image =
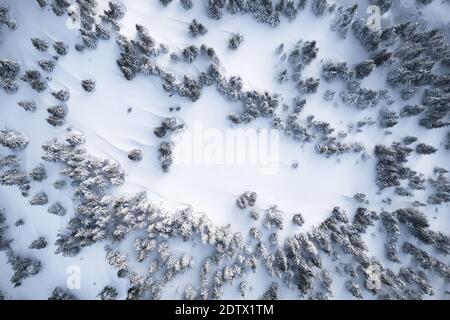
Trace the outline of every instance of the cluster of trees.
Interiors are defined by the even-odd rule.
[[[204,35],[208,32],[208,30],[203,24],[199,22],[195,19],[193,19],[193,20],[189,26],[189,32],[191,35],[193,38]]]
[[[40,260],[34,258],[18,255],[12,248],[10,244],[13,240],[6,237],[5,232],[7,229],[5,211],[2,209],[0,209],[0,251],[5,251],[9,263],[14,273],[10,280],[14,285],[16,287],[21,286],[23,281],[24,280],[37,274],[42,270],[42,264]]]

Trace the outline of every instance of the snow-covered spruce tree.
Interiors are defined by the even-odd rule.
[[[193,38],[203,35],[205,35],[208,31],[208,29],[201,23],[200,23],[195,19],[194,18],[189,26],[189,32]]]
[[[317,92],[318,86],[319,88],[320,79],[316,79],[312,77],[309,77],[304,80],[300,80],[296,85],[297,88],[300,93],[305,94],[312,94],[316,92]]]
[[[365,109],[375,107],[381,100],[384,96],[386,92],[381,90],[377,91],[361,87],[359,81],[349,81],[346,89],[340,93],[340,97],[345,105],[351,106],[355,106],[359,109]]]
[[[143,153],[141,149],[132,149],[128,154],[128,158],[133,161],[137,161],[135,162],[141,161],[143,157]]]
[[[31,86],[31,88],[40,93],[40,92],[44,91],[47,87],[47,85],[40,72],[37,70],[29,69],[31,70],[26,70],[25,74],[20,78],[23,81],[27,83]]]
[[[118,20],[122,19],[125,15],[126,11],[126,9],[122,3],[114,1],[110,1],[108,4],[108,10],[104,10],[104,12],[100,17],[103,22],[111,24],[115,30],[119,31],[120,29],[118,22]]]
[[[13,94],[17,92],[19,87],[15,80],[20,71],[20,64],[12,60],[6,59],[0,59],[0,85],[7,94]]]
[[[447,94],[442,91],[438,89],[425,89],[425,92],[422,104],[426,107],[425,115],[419,120],[419,124],[429,129],[439,128],[444,127],[450,125],[450,121],[445,119],[447,114],[450,112],[450,94]]]
[[[283,228],[284,218],[284,214],[277,206],[273,206],[271,207],[265,211],[265,217],[264,215],[263,225],[268,229],[276,228],[280,230],[284,229]]]
[[[382,223],[386,230],[387,234],[387,239],[385,245],[386,255],[389,260],[399,263],[400,259],[398,253],[397,242],[399,238],[400,234],[400,225],[398,220],[396,214],[391,213],[384,211],[380,214]]]
[[[29,247],[30,249],[34,249],[38,250],[41,249],[46,248],[48,244],[47,240],[43,237],[39,237],[39,238],[33,241],[32,242]]]
[[[9,12],[9,8],[6,3],[2,3],[1,5],[0,3],[0,26],[4,24],[5,25],[10,29],[8,30],[15,30],[16,28],[16,23],[15,21],[11,19]]]
[[[291,0],[279,0],[278,4],[275,5],[275,9],[278,13],[279,12],[285,16],[289,21],[294,21],[297,16],[298,12],[298,8],[296,6],[295,1]]]
[[[355,13],[359,5],[355,4],[346,8],[345,8],[341,6],[338,8],[333,21],[331,25],[332,30],[337,32],[339,36],[344,40],[347,36],[348,29],[349,29]]]
[[[249,10],[252,14],[256,21],[266,24],[273,28],[277,27],[280,23],[281,18],[280,13],[276,9],[273,4],[271,0],[265,0],[261,1],[248,2]]]
[[[53,47],[57,54],[61,55],[63,56],[67,54],[69,49],[67,45],[64,42],[60,41],[55,41],[53,45]]]
[[[389,10],[392,6],[392,0],[370,0],[370,3],[379,7],[382,14],[383,14]]]
[[[10,155],[0,159],[0,185],[11,186],[15,185],[20,189],[24,197],[28,196],[28,192],[30,188],[30,179],[25,171],[21,167],[20,159],[15,155]]]
[[[32,45],[39,51],[44,52],[49,48],[49,44],[48,41],[39,38],[33,37],[35,38],[31,38]]]
[[[350,80],[353,76],[353,72],[349,71],[348,67],[346,62],[336,62],[331,60],[327,60],[322,66],[322,70],[321,75],[326,81],[332,81],[336,79],[340,79],[345,81]]]
[[[422,113],[425,109],[423,106],[419,105],[406,105],[402,107],[399,113],[400,117],[409,117],[416,116]]]
[[[269,287],[263,294],[261,299],[264,300],[280,300],[281,298],[281,296],[279,290],[279,286],[277,282],[272,282]]]
[[[107,285],[99,292],[98,297],[102,300],[114,300],[117,298],[118,294],[118,293],[117,289],[111,286]]]
[[[435,173],[438,176],[434,179],[430,179],[429,182],[431,184],[433,192],[429,196],[427,202],[433,205],[438,205],[450,202],[450,181],[447,177],[447,171],[439,168],[435,168]]]
[[[173,160],[173,143],[169,141],[162,141],[158,148],[159,155],[159,159],[161,166],[161,167],[164,172],[168,172],[169,169],[172,164]]]
[[[386,107],[380,109],[378,117],[380,127],[385,128],[390,128],[394,126],[398,123],[399,117],[396,112],[391,110]]]
[[[317,16],[323,16],[328,6],[327,0],[312,0],[311,5],[312,12]]]
[[[0,130],[0,145],[1,145],[12,150],[21,150],[27,147],[29,140],[27,137],[18,131],[13,129],[9,129],[5,128],[5,129]]]
[[[293,216],[292,221],[295,225],[302,226],[304,223],[304,219],[302,215],[300,214],[302,213],[298,213]]]
[[[437,150],[437,149],[430,145],[424,144],[425,143],[421,143],[417,144],[415,149],[416,153],[420,154],[421,155],[427,155],[432,154],[438,151]]]
[[[182,50],[182,55],[183,57],[186,62],[191,63],[196,59],[200,51],[196,46],[192,45],[191,45]]]
[[[193,0],[180,0],[181,5],[185,10],[189,10],[193,8]]]
[[[234,33],[230,39],[229,38],[228,47],[231,49],[235,50],[240,46],[244,39],[242,34],[238,33]]]
[[[71,3],[67,0],[52,0],[51,6],[53,11],[57,16],[61,16],[65,14],[67,12],[67,8],[69,7]]]
[[[374,30],[367,26],[365,19],[359,18],[352,23],[352,30],[355,36],[359,41],[364,48],[368,51],[373,51],[377,49],[381,40],[381,32],[378,30]]]
[[[240,209],[244,209],[248,207],[248,206],[252,207],[255,205],[257,197],[257,195],[255,192],[247,191],[242,194],[236,199],[236,204]]]
[[[368,76],[374,70],[376,66],[373,60],[369,59],[364,61],[363,61],[355,65],[354,69],[356,78],[361,79],[362,79]]]
[[[48,108],[47,107],[47,112],[51,115],[46,119],[49,124],[56,127],[58,126],[62,126],[65,122],[65,118],[68,112],[68,110],[67,106],[63,104],[58,104],[60,105],[55,105]]]
[[[40,66],[43,71],[50,73],[54,70],[56,65],[54,60],[50,59],[43,59],[38,61],[38,65]]]
[[[39,191],[41,192],[36,193],[29,202],[31,206],[40,206],[44,205],[48,203],[48,198],[47,194],[43,191]]]
[[[223,14],[223,9],[225,8],[226,2],[227,1],[221,0],[208,0],[207,5],[207,13],[208,17],[213,18],[211,19],[219,20],[222,18]]]
[[[376,167],[376,172],[377,176],[376,181],[377,185],[382,189],[394,186],[400,186],[400,179],[406,179],[408,171],[403,165],[407,161],[406,157],[412,152],[411,148],[402,145],[398,143],[393,143],[391,147],[387,147],[383,145],[376,145],[374,152],[378,160]]]
[[[48,299],[49,300],[77,300],[77,297],[71,293],[65,290],[60,287],[56,287],[52,292],[52,293]]]
[[[47,211],[52,214],[60,216],[64,216],[65,215],[67,211],[62,204],[58,201],[53,203],[49,206],[49,207]]]
[[[17,102],[17,105],[23,109],[24,111],[31,112],[35,112],[37,109],[37,105],[35,101],[33,100],[21,100]]]
[[[95,90],[95,80],[91,79],[84,79],[86,80],[82,80],[81,83],[82,88],[87,92],[91,92]]]
[[[171,134],[174,132],[184,130],[185,126],[183,122],[182,124],[178,119],[174,117],[169,117],[171,118],[166,118],[162,120],[161,124],[153,130],[154,134],[159,138],[162,138],[169,134]]]
[[[42,269],[42,265],[41,261],[33,258],[27,257],[23,257],[15,254],[12,250],[8,252],[8,261],[11,265],[12,269],[14,273],[10,280],[14,285],[16,287],[21,286],[23,281],[24,280],[39,273]]]
[[[67,90],[61,89],[63,90],[53,91],[51,92],[52,96],[56,99],[61,102],[67,102],[70,98],[70,92]]]
[[[432,73],[432,69],[434,65],[434,62],[429,62],[425,60],[415,60],[403,64],[399,67],[391,70],[388,75],[387,82],[394,88],[402,88],[417,87],[429,85],[434,82],[435,77]]]
[[[432,270],[436,272],[440,276],[444,279],[449,280],[450,278],[450,268],[446,264],[439,260],[431,256],[427,252],[422,250],[418,248],[414,245],[409,242],[405,242],[402,247],[403,252],[412,256],[419,265],[426,270]]]

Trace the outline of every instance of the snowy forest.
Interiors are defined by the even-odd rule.
[[[450,300],[450,0],[0,0],[0,300],[151,300],[166,299],[195,300],[250,299],[274,300],[315,299]]]

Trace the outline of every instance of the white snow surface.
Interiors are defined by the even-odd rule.
[[[31,183],[30,195],[41,190],[47,191],[49,202],[60,201],[69,211],[62,217],[49,214],[46,206],[31,206],[15,187],[0,186],[0,207],[5,209],[9,236],[15,240],[10,244],[16,252],[40,259],[44,265],[42,271],[35,276],[25,279],[20,287],[14,287],[9,280],[13,273],[4,252],[0,252],[0,289],[8,299],[46,299],[56,286],[66,287],[68,265],[78,265],[81,271],[81,288],[70,291],[81,299],[96,299],[100,290],[109,283],[119,290],[118,300],[126,298],[127,280],[117,278],[116,271],[105,260],[104,241],[85,248],[76,257],[65,257],[54,253],[57,234],[63,230],[74,213],[71,185],[57,191],[52,185],[60,176],[59,165],[42,161],[42,144],[55,137],[64,137],[68,129],[80,131],[87,137],[85,148],[92,155],[111,159],[118,162],[126,173],[124,185],[111,190],[112,194],[133,193],[144,190],[152,202],[170,210],[192,206],[195,212],[204,213],[217,225],[231,224],[232,230],[248,234],[248,229],[256,223],[248,215],[247,210],[240,210],[235,203],[237,197],[248,189],[257,193],[257,208],[264,209],[276,204],[284,213],[286,226],[280,234],[281,239],[294,233],[308,231],[329,216],[334,206],[341,206],[352,217],[359,204],[352,198],[355,193],[364,193],[370,201],[368,208],[379,212],[408,206],[411,199],[396,196],[390,188],[380,193],[375,183],[375,157],[372,150],[376,144],[388,145],[408,135],[418,136],[420,141],[440,148],[434,155],[422,156],[412,153],[407,165],[428,177],[433,177],[433,168],[437,166],[449,169],[449,153],[443,146],[446,129],[427,130],[417,124],[417,118],[405,118],[387,134],[376,125],[363,127],[362,133],[348,129],[348,125],[366,117],[376,120],[379,107],[361,110],[343,105],[338,95],[344,85],[338,81],[327,83],[322,79],[317,93],[308,97],[302,115],[314,115],[315,119],[327,121],[338,131],[349,132],[345,141],[363,143],[370,158],[364,161],[357,152],[328,158],[314,152],[314,144],[303,144],[280,134],[276,174],[264,175],[258,165],[192,164],[174,164],[168,173],[162,172],[157,155],[159,140],[152,131],[166,117],[175,116],[186,124],[186,131],[178,135],[194,134],[195,125],[201,124],[204,129],[236,130],[225,117],[229,112],[241,110],[240,102],[228,102],[213,86],[204,88],[200,99],[194,103],[176,95],[170,97],[161,88],[161,81],[156,77],[146,77],[140,73],[133,81],[126,81],[116,63],[120,52],[113,35],[109,41],[99,41],[97,49],[78,52],[73,48],[79,39],[78,31],[66,27],[67,16],[56,17],[49,8],[40,9],[34,0],[7,1],[18,29],[12,31],[3,31],[1,35],[0,57],[19,61],[22,71],[31,68],[39,69],[37,60],[52,56],[52,48],[41,54],[31,45],[30,37],[38,37],[49,41],[62,40],[70,47],[68,55],[59,58],[46,91],[38,94],[22,81],[19,91],[12,96],[0,91],[0,127],[13,127],[31,139],[27,149],[17,152],[28,172],[41,162],[45,164],[48,178],[41,183]],[[274,78],[286,63],[274,51],[283,42],[287,51],[300,39],[317,41],[318,56],[303,74],[320,78],[321,62],[331,58],[354,64],[369,57],[350,31],[345,41],[330,31],[331,16],[316,18],[309,9],[300,12],[296,20],[289,23],[285,18],[276,29],[257,22],[249,15],[224,15],[220,21],[211,20],[206,15],[203,1],[194,1],[194,8],[186,12],[175,0],[165,8],[156,0],[121,0],[127,9],[125,17],[120,21],[120,33],[132,39],[135,35],[135,24],[142,24],[158,42],[167,44],[172,52],[179,52],[187,45],[204,43],[215,49],[226,76],[239,75],[243,79],[244,89],[280,93],[287,104],[298,94],[291,81],[280,85]],[[370,257],[374,256],[397,273],[399,268],[413,263],[410,257],[400,252],[403,264],[395,264],[386,259],[384,253],[385,231],[378,222],[364,234]],[[54,128],[46,122],[46,108],[56,102],[49,92],[68,88],[71,97],[67,104],[69,109],[64,126]],[[158,65],[179,76],[187,73],[196,75],[209,64],[202,56],[191,64],[171,61],[168,54],[157,58]],[[193,270],[179,276],[165,287],[162,298],[180,299],[186,284],[197,281],[201,264],[200,260],[195,262]],[[428,217],[432,229],[449,235],[450,226],[449,205],[421,207]],[[386,82],[386,69],[378,68],[361,82],[363,86],[375,89],[387,88],[394,102],[393,109],[397,109],[404,104],[397,93],[388,89]],[[283,282],[279,279],[270,279],[263,267],[245,276],[252,288],[247,298],[259,298],[271,281]],[[199,240],[192,241],[170,240],[173,253],[203,255],[211,249]],[[344,286],[345,278],[333,269],[335,263],[328,256],[322,262],[334,276],[333,289],[334,299],[352,299]],[[442,23],[449,23],[449,5],[436,0],[420,14],[427,21],[431,15]],[[433,299],[447,298],[448,282],[430,273],[430,279],[437,293]],[[206,35],[193,39],[188,32],[188,24],[195,18],[209,29]],[[33,98],[39,109],[34,113],[26,112],[17,106],[18,98]],[[228,49],[228,40],[233,33],[243,33],[244,41],[237,51]],[[28,250],[29,243],[43,235],[50,243],[44,250]],[[133,231],[120,246],[131,257],[135,256],[131,242],[140,231]],[[96,91],[88,94],[80,87],[80,81],[88,78],[96,79]],[[269,129],[270,122],[264,118],[239,127]],[[126,157],[132,148],[143,149],[143,161],[133,162]],[[286,299],[299,298],[296,290],[281,286],[281,296]],[[239,292],[235,285],[225,287],[224,298],[239,298]],[[296,212],[301,212],[306,222],[301,228],[290,222]],[[434,252],[431,246],[421,247],[446,263],[450,262],[448,256]],[[323,96],[326,89],[337,91],[332,102],[323,101]],[[414,200],[426,202],[428,191],[415,191]],[[366,1],[361,1],[357,15],[365,15]],[[107,7],[107,0],[98,0],[98,13]],[[420,10],[413,1],[401,1],[414,10]],[[146,270],[146,262],[135,263],[135,268]],[[365,299],[374,298],[368,291],[362,291]],[[26,223],[19,227],[13,225],[20,218]],[[388,197],[393,199],[391,206],[381,201]],[[168,111],[172,106],[181,106],[181,111]],[[291,168],[292,161],[299,161],[298,169]],[[7,154],[8,150],[0,146],[0,153]],[[183,138],[175,148],[183,148]],[[420,244],[411,237],[411,243]],[[417,97],[407,103],[414,104]]]

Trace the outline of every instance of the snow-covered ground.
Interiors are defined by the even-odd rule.
[[[181,299],[188,284],[198,292],[210,287],[209,298],[240,298],[239,285],[244,279],[249,285],[245,299],[260,299],[273,281],[279,284],[279,296],[284,299],[327,297],[341,299],[355,298],[348,289],[348,280],[358,284],[364,299],[382,298],[394,289],[382,281],[388,267],[404,285],[394,284],[403,298],[449,299],[450,210],[448,202],[434,204],[427,202],[434,189],[428,181],[424,190],[414,190],[411,197],[398,196],[392,187],[381,190],[376,182],[378,157],[373,153],[376,145],[388,146],[410,135],[418,138],[405,166],[429,179],[436,179],[435,167],[449,169],[449,126],[431,129],[419,125],[420,116],[400,117],[395,127],[383,128],[379,126],[379,111],[387,105],[398,113],[404,105],[422,104],[424,86],[407,102],[385,80],[398,61],[378,67],[359,82],[362,88],[388,91],[376,106],[363,109],[345,105],[339,94],[346,89],[346,80],[327,81],[321,76],[323,64],[330,59],[347,63],[350,69],[356,64],[371,57],[350,28],[344,40],[331,28],[338,9],[318,17],[311,9],[311,0],[292,22],[282,15],[280,25],[273,27],[257,21],[251,13],[231,15],[225,9],[221,20],[211,19],[207,13],[207,1],[195,1],[192,9],[186,10],[175,0],[164,6],[157,0],[121,0],[126,14],[118,20],[120,32],[98,18],[108,7],[108,0],[99,0],[96,9],[97,23],[103,23],[111,33],[110,40],[98,40],[96,47],[77,51],[74,46],[81,41],[80,32],[65,12],[59,17],[52,12],[51,1],[43,8],[31,0],[3,0],[17,26],[13,31],[0,24],[0,59],[11,59],[20,64],[19,87],[13,95],[0,90],[0,129],[14,129],[28,137],[29,143],[22,151],[0,146],[0,159],[12,153],[20,157],[21,168],[28,172],[43,162],[48,177],[41,182],[31,181],[28,197],[24,197],[17,186],[0,185],[0,206],[6,218],[3,239],[14,239],[0,254],[0,292],[6,299],[47,299],[57,286],[82,299],[94,299],[107,284],[117,290],[117,299],[131,297],[129,287],[142,289],[140,298]],[[213,266],[218,270],[232,264],[242,266],[242,274],[232,281],[218,285],[211,277],[207,286],[201,284],[200,275],[204,257],[221,254],[212,236],[205,244],[196,232],[185,242],[176,232],[167,237],[171,254],[177,257],[186,254],[193,256],[192,267],[161,285],[161,292],[155,295],[153,284],[136,281],[136,274],[156,282],[167,267],[156,250],[140,263],[133,243],[136,236],[148,237],[145,224],[132,226],[122,241],[113,242],[108,236],[84,247],[74,257],[56,253],[59,234],[64,234],[81,201],[73,196],[78,184],[68,184],[59,190],[52,184],[62,177],[65,164],[44,161],[42,145],[54,138],[64,139],[72,132],[84,134],[86,141],[81,147],[90,155],[118,163],[125,174],[123,183],[108,188],[102,195],[116,197],[145,191],[151,205],[166,210],[169,217],[179,210],[192,207],[195,219],[204,213],[214,228],[230,224],[231,232],[240,232],[249,248],[240,248]],[[306,126],[308,116],[328,122],[338,140],[350,144],[359,142],[365,150],[327,156],[317,153],[315,146],[328,138],[316,132],[310,142],[300,142],[278,129],[271,132],[273,117],[259,117],[248,123],[234,125],[227,117],[231,112],[242,113],[241,101],[231,101],[213,85],[201,88],[201,96],[195,102],[178,94],[170,95],[161,88],[161,77],[139,73],[130,81],[125,78],[117,63],[122,51],[115,40],[119,34],[137,40],[135,24],[143,25],[155,41],[166,45],[169,51],[151,59],[153,63],[181,80],[185,74],[196,78],[211,65],[211,58],[201,54],[191,63],[186,63],[180,53],[189,45],[213,47],[220,61],[215,64],[223,77],[240,76],[243,90],[280,94],[276,114],[283,119],[293,111],[293,99],[298,96],[307,99],[298,121]],[[377,259],[383,267],[374,274],[377,291],[367,291],[368,270],[377,265],[373,260],[366,265],[336,243],[332,253],[321,252],[317,244],[311,243],[321,262],[320,267],[309,260],[312,253],[305,248],[302,254],[312,273],[312,287],[305,294],[292,281],[292,277],[309,277],[309,271],[298,267],[288,255],[287,270],[270,274],[277,262],[276,245],[269,245],[268,236],[275,231],[281,249],[285,240],[318,227],[338,206],[346,211],[351,223],[358,208],[363,207],[378,214],[413,207],[414,200],[427,205],[416,208],[425,214],[430,229],[441,234],[440,240],[421,241],[410,232],[418,221],[401,223],[397,243],[400,262],[393,262],[386,257],[386,229],[380,219],[375,219],[360,235],[367,248],[361,250],[368,259]],[[424,21],[428,27],[439,28],[445,36],[447,60],[450,54],[449,42],[450,5],[448,1],[435,0],[426,6],[412,1],[398,1],[380,18],[384,28],[408,21]],[[301,94],[291,78],[292,65],[276,50],[282,42],[288,56],[299,40],[316,41],[317,57],[302,70],[301,78],[319,78],[320,84],[315,94]],[[175,145],[173,163],[168,172],[162,171],[157,149],[163,140],[153,133],[167,117],[175,117],[185,128],[169,136]],[[8,258],[11,254],[41,260],[40,273],[23,279],[16,288],[10,280],[15,271]],[[47,108],[58,103],[51,91],[70,91],[64,125],[54,127],[47,122]],[[425,269],[401,248],[406,240],[443,263],[444,276],[432,268]],[[227,155],[251,150],[258,141],[271,148],[264,158],[258,153],[255,163],[224,160]],[[129,273],[121,279],[105,257],[110,248],[128,254]],[[20,78],[29,69],[39,70],[46,78],[47,90],[38,93]],[[267,230],[263,225],[265,211],[275,205],[283,212],[284,228]],[[257,192],[255,208],[262,216],[256,221],[249,216],[249,207],[240,209],[235,200],[246,191]],[[62,41],[70,48],[67,55],[57,55],[52,47],[41,53],[32,45],[31,37],[49,42]],[[400,269],[409,267],[435,290],[431,296],[420,285],[399,275]],[[224,143],[227,134],[245,135],[244,129],[256,138],[242,148]],[[260,229],[269,253],[268,259],[256,249],[258,241],[249,238],[249,229],[253,227]],[[442,91],[449,97],[449,68],[437,60],[432,72],[446,78]],[[258,268],[254,272],[238,263],[238,253],[258,258]],[[203,24],[209,32],[194,39],[188,32],[193,18]],[[40,190],[48,195],[48,204],[33,207],[28,201]],[[42,71],[37,62],[58,56],[53,73]],[[48,207],[57,200],[68,210],[64,217],[48,213]],[[20,99],[31,99],[37,103],[37,112],[27,112],[16,104]],[[228,41],[235,32],[242,34],[244,39],[237,51],[228,48]],[[429,155],[417,154],[414,150],[418,142],[433,146],[437,151]],[[359,1],[354,17],[367,18],[368,1]],[[29,248],[31,242],[43,236],[49,245],[39,250]],[[81,80],[95,79],[95,91],[88,93],[81,87]],[[128,153],[133,149],[142,149],[143,159],[137,162],[129,160]],[[403,40],[396,39],[380,43],[380,47],[395,50]],[[283,83],[274,79],[283,68],[289,70],[289,79]],[[302,227],[291,222],[297,212],[305,218]],[[322,269],[330,272],[332,284],[324,285]],[[356,123],[367,118],[375,122],[357,129]],[[149,266],[156,261],[162,271],[148,273]],[[336,92],[330,102],[323,99],[327,89]],[[368,202],[358,202],[353,197],[363,193]],[[448,99],[442,120],[449,122]],[[354,4],[350,1],[337,1],[345,8]],[[214,285],[224,292],[214,297]],[[183,152],[190,153],[193,158],[181,159]],[[180,56],[176,62],[170,56],[171,52]],[[346,264],[357,272],[353,278]],[[408,187],[408,179],[402,179],[402,186]],[[67,1],[87,4],[95,1]],[[158,244],[165,238],[156,235]],[[14,225],[22,218],[24,225]]]

